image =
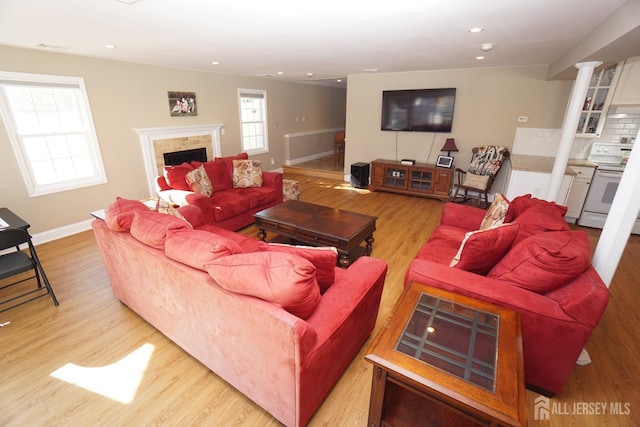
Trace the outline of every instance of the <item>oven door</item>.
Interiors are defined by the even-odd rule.
[[[598,169],[595,173],[582,211],[586,212],[608,214],[610,209],[621,178],[622,172],[616,171],[602,170]]]

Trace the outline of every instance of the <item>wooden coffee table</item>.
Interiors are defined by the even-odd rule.
[[[339,262],[342,267],[348,267],[355,257],[355,253],[363,241],[365,242],[365,255],[370,257],[374,240],[373,235],[377,218],[372,216],[298,201],[290,200],[257,213],[254,216],[260,240],[265,241],[267,230],[294,241],[314,246],[332,246],[337,248],[339,255]]]
[[[525,393],[520,319],[518,313],[467,297],[448,292],[419,283],[411,283],[405,290],[368,350],[365,359],[374,364],[368,426],[526,426]]]

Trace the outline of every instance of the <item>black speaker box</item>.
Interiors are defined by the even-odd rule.
[[[366,163],[359,162],[351,165],[351,174],[350,172],[351,180],[351,186],[358,188],[368,188],[369,184],[370,164]]]

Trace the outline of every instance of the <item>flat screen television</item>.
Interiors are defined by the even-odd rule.
[[[450,133],[452,128],[455,100],[456,88],[442,88],[438,89],[397,90],[389,91],[383,91],[382,106],[381,130],[392,131],[431,132]]]

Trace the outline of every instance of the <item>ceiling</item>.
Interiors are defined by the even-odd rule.
[[[326,0],[313,2],[297,0],[56,0],[1,0],[0,5],[0,44],[11,46],[139,63],[294,81],[344,85],[346,76],[368,72],[397,72],[422,70],[517,66],[552,64],[622,4],[625,0],[539,0],[529,1],[503,0],[367,0]],[[487,52],[480,50],[483,43],[493,43],[493,48]],[[485,28],[479,33],[468,32],[471,27]],[[475,59],[484,54],[485,60]]]

